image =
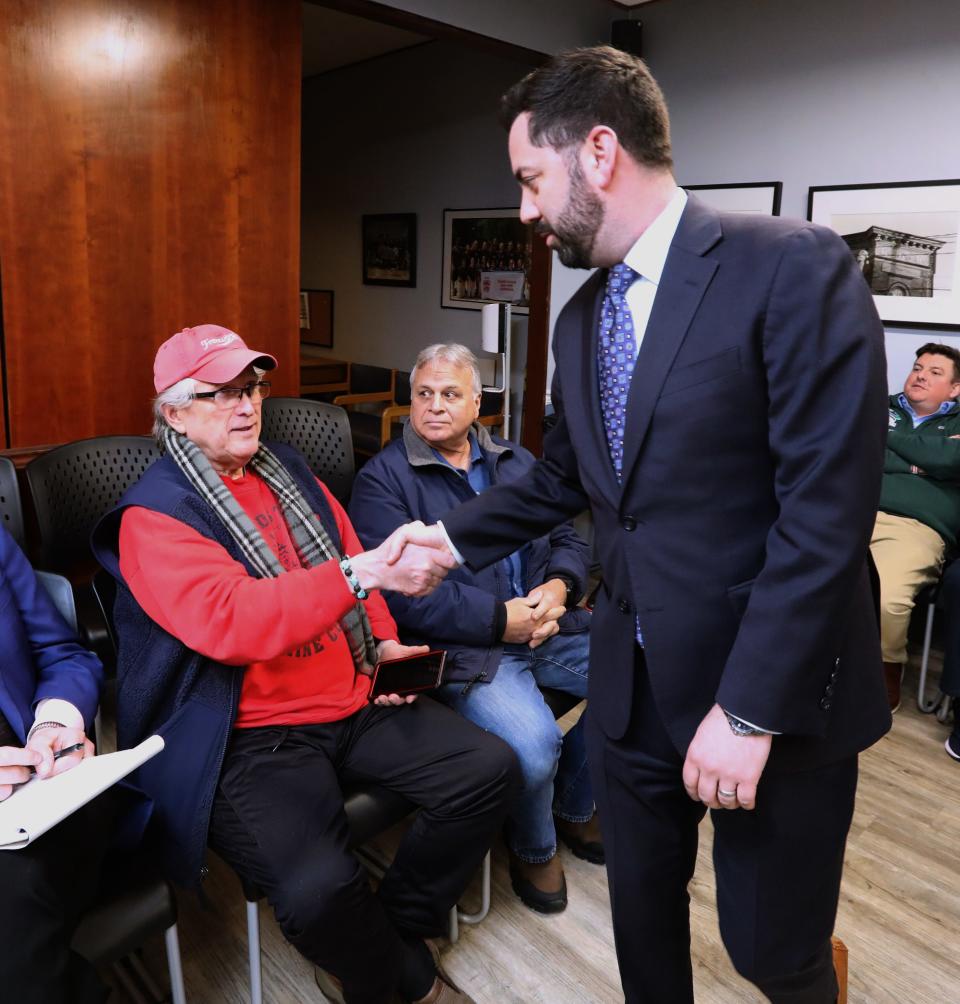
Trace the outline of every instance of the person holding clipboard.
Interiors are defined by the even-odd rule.
[[[7,530],[0,527],[0,635],[4,640],[4,657],[0,662],[0,803],[35,774],[42,780],[69,771],[95,751],[88,737],[100,697],[103,669],[97,657],[82,647],[59,613],[27,560]],[[89,802],[21,851],[0,851],[0,983],[4,999],[24,1004],[99,1004],[108,994],[92,966],[69,949],[71,937],[81,913],[93,899],[112,824],[112,813],[103,809],[102,798]]]

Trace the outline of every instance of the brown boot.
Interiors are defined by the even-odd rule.
[[[510,874],[512,886],[515,892],[525,905],[540,913],[560,913],[567,907],[567,892],[565,878],[559,856],[555,854],[548,862],[533,864],[523,861],[511,853],[510,858]]]
[[[468,995],[458,987],[442,969],[439,948],[432,939],[425,939],[425,943],[432,957],[437,973],[433,986],[426,996],[412,1003],[415,1004],[476,1004],[473,998]]]
[[[572,852],[575,856],[592,863],[601,865],[605,863],[605,855],[600,827],[598,814],[595,812],[591,819],[585,822],[570,822],[555,816],[555,826],[558,837]]]
[[[901,701],[901,686],[904,673],[904,667],[901,663],[883,662],[883,669],[887,692],[889,705],[891,713],[895,713],[899,709]]]
[[[430,992],[424,997],[412,1004],[476,1004],[473,998],[468,995],[457,987],[445,977],[438,975]]]

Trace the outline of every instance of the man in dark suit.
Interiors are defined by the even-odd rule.
[[[521,219],[534,224],[568,267],[600,267],[566,306],[556,325],[553,401],[559,419],[529,477],[489,491],[443,517],[441,528],[410,528],[408,538],[437,544],[441,534],[470,567],[484,566],[589,504],[604,578],[593,619],[588,707],[588,751],[604,836],[620,971],[628,1002],[692,1001],[687,886],[695,865],[698,825],[707,807],[712,813],[721,935],[737,969],[776,1002],[827,1002],[837,995],[829,945],[857,779],[857,755],[890,728],[867,565],[867,545],[877,506],[884,451],[885,375],[883,335],[869,292],[845,244],[831,231],[802,222],[715,212],[678,189],[673,178],[667,112],[660,90],[641,60],[603,46],[562,54],[518,83],[502,101],[512,167],[522,189]]]

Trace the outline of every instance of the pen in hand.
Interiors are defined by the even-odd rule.
[[[84,749],[85,743],[81,741],[72,745],[60,749],[54,752],[53,757],[54,761],[61,759],[61,758]],[[32,775],[36,775],[36,767],[30,767],[28,772]]]

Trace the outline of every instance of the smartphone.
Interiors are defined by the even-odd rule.
[[[404,695],[434,689],[443,682],[443,673],[446,655],[446,650],[434,650],[429,652],[378,663],[374,671],[369,697],[372,699],[378,696],[390,694]]]

